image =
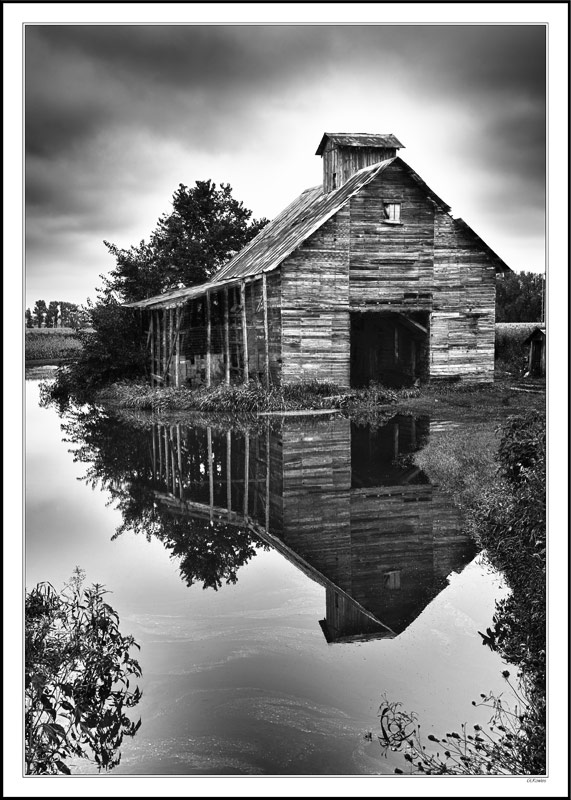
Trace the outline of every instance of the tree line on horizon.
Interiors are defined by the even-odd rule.
[[[26,328],[56,328],[60,327],[77,328],[83,328],[90,324],[89,310],[77,304],[64,301],[50,301],[48,305],[44,300],[37,300],[32,311],[28,307],[25,312],[25,320]]]

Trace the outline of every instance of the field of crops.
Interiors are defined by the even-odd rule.
[[[25,356],[26,362],[51,359],[58,361],[64,359],[75,358],[81,349],[82,345],[74,329],[60,328],[56,329],[44,328],[32,328],[26,329],[25,340]]]

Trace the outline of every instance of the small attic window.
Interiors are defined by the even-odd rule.
[[[333,173],[332,174],[332,189],[336,189],[337,187],[337,173],[335,172]]]
[[[384,217],[383,222],[394,224],[401,224],[401,202],[384,202],[383,205]]]

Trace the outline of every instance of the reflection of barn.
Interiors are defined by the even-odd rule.
[[[446,584],[446,575],[463,567],[474,554],[472,545],[459,532],[459,513],[410,461],[410,455],[425,442],[430,430],[427,420],[398,416],[377,430],[360,427],[343,418],[289,418],[265,423],[265,429],[254,433],[176,426],[159,426],[152,433],[157,499],[178,513],[247,527],[326,589],[326,618],[320,623],[329,642],[374,636],[394,636],[402,631]]]
[[[394,385],[435,378],[490,381],[494,375],[495,276],[510,269],[463,221],[450,216],[450,209],[398,155],[402,145],[393,135],[325,133],[316,152],[323,160],[323,184],[306,190],[212,277],[210,283],[169,292],[129,305],[143,310],[152,382],[181,384],[248,382],[253,379],[269,385],[308,379],[329,380],[343,386],[367,384],[371,379]]]

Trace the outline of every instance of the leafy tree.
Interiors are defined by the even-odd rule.
[[[47,309],[46,322],[46,327],[55,328],[57,327],[59,318],[59,311],[58,307],[59,305],[58,301],[50,301]]]
[[[105,589],[96,583],[90,588],[83,588],[84,572],[77,568],[71,580],[59,594],[49,583],[40,583],[26,595],[25,616],[25,755],[27,774],[71,774],[66,760],[70,758],[87,758],[94,761],[98,768],[108,770],[119,764],[121,744],[124,736],[134,736],[141,723],[132,723],[125,711],[137,705],[142,694],[137,687],[130,689],[129,676],[141,677],[140,665],[130,655],[131,647],[138,647],[133,637],[120,634],[118,614],[104,601]]]
[[[25,316],[26,326],[28,328],[32,328],[33,326],[33,319],[31,310],[28,307],[25,312]]]
[[[35,304],[33,314],[36,320],[38,328],[42,327],[42,322],[47,313],[47,308],[46,304],[44,300],[38,300]]]
[[[496,322],[541,322],[543,314],[544,292],[544,275],[539,273],[526,272],[522,271],[518,273],[507,273],[502,279],[497,281],[496,298]]]
[[[102,282],[95,304],[89,303],[89,313],[94,332],[83,336],[83,350],[76,362],[58,371],[53,388],[55,398],[63,402],[66,396],[74,393],[84,399],[96,389],[117,379],[142,377],[146,369],[146,354],[140,314],[135,310],[123,308],[122,303],[140,300],[172,289],[203,282],[262,229],[267,220],[250,220],[251,212],[232,196],[231,186],[222,183],[219,188],[209,180],[199,181],[191,189],[181,184],[173,196],[171,213],[161,216],[147,243],[143,241],[125,250],[108,242],[103,242],[116,261],[115,267],[107,276],[101,275]]]
[[[222,183],[219,188],[211,181],[197,181],[191,189],[181,183],[173,195],[171,212],[161,216],[148,242],[141,241],[139,245],[124,249],[108,242],[103,242],[116,260],[116,267],[104,281],[104,294],[109,294],[126,302],[139,300],[169,290],[202,283],[251,240],[267,224],[267,219],[251,220],[252,212],[232,196],[232,186]]]

